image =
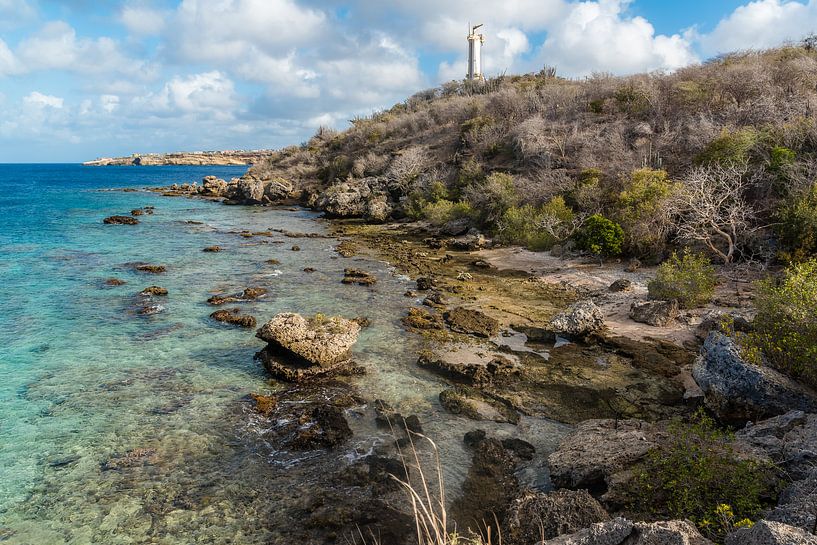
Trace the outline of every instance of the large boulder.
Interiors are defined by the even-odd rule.
[[[319,315],[309,319],[295,313],[279,313],[257,331],[256,336],[269,344],[268,348],[273,351],[311,365],[328,367],[348,359],[351,348],[357,340],[361,326],[355,321],[340,317],[326,317]]]
[[[631,304],[629,315],[632,320],[654,326],[661,327],[666,326],[677,318],[679,310],[678,302],[674,300],[670,301],[653,300],[647,301],[636,301]]]
[[[315,208],[323,211],[328,217],[345,218],[365,218],[375,221],[385,221],[391,213],[392,209],[384,180],[375,177],[358,179],[349,179],[337,182],[328,187],[314,202]]]
[[[610,520],[609,516],[602,506],[586,491],[559,490],[547,493],[526,490],[514,500],[506,516],[503,542],[509,545],[531,545],[542,539],[550,539],[560,535],[574,533],[593,524]]]
[[[726,539],[725,545],[817,545],[817,537],[798,528],[781,523],[761,520],[749,528],[741,528],[729,534]]]
[[[215,176],[205,176],[202,181],[201,189],[199,190],[201,194],[206,196],[221,197],[226,195],[228,187],[228,185],[226,181]]]
[[[621,545],[631,534],[634,526],[632,522],[626,519],[620,517],[609,521],[592,524],[592,525],[573,534],[563,535],[556,538],[538,542],[538,545]]]
[[[597,491],[604,491],[609,485],[614,474],[628,469],[646,455],[649,450],[657,445],[662,433],[656,426],[639,420],[624,420],[603,419],[585,421],[578,425],[574,432],[562,440],[557,449],[548,458],[552,483],[558,488],[586,488]]]
[[[245,176],[240,179],[235,189],[233,200],[245,204],[260,204],[263,202],[264,194],[264,184],[262,180],[252,177],[247,177]]]
[[[813,391],[771,368],[752,364],[744,360],[737,345],[731,337],[714,331],[709,334],[693,367],[693,377],[704,393],[706,406],[724,421],[741,425],[750,420],[757,420],[783,414],[791,410],[817,412],[817,394]]]
[[[553,317],[550,322],[549,329],[555,333],[576,337],[582,337],[599,330],[604,326],[604,317],[600,309],[590,300],[585,300],[573,304],[565,311]]]
[[[288,199],[294,191],[294,187],[292,183],[282,178],[276,177],[272,179],[264,181],[264,202],[274,202]]]

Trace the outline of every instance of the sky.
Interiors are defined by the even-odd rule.
[[[484,23],[483,67],[486,75],[533,72],[554,65],[561,76],[579,78],[599,71],[621,74],[655,70],[670,71],[734,50],[770,47],[817,32],[817,0],[501,0],[0,0],[0,162],[75,162],[101,157],[147,152],[277,148],[306,141],[320,126],[346,128],[349,119],[388,107],[418,91],[465,75],[467,22]]]

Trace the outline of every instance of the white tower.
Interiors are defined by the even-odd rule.
[[[469,35],[467,36],[468,46],[468,63],[467,80],[475,80],[484,81],[484,77],[482,73],[481,64],[481,48],[484,43],[484,36],[475,32],[484,25],[480,24],[472,27],[469,22]]]

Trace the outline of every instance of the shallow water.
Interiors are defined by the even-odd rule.
[[[241,237],[239,231],[283,230],[324,233],[325,225],[312,211],[230,206],[205,201],[163,197],[147,192],[100,191],[107,188],[140,187],[196,180],[209,173],[225,178],[241,175],[242,167],[84,167],[73,165],[0,165],[0,298],[5,302],[0,317],[0,542],[17,544],[152,543],[265,543],[286,536],[287,512],[328,461],[349,459],[386,439],[362,418],[349,417],[356,437],[339,451],[293,454],[276,452],[266,443],[263,427],[241,401],[247,394],[275,388],[252,356],[263,345],[248,331],[221,326],[207,318],[213,308],[204,301],[215,292],[235,292],[249,286],[266,286],[269,296],[242,307],[262,321],[281,311],[367,316],[373,323],[358,340],[354,357],[367,368],[367,376],[349,379],[367,399],[386,399],[404,414],[419,414],[427,433],[439,443],[450,487],[463,480],[468,458],[461,441],[463,432],[480,426],[500,435],[514,434],[535,442],[542,453],[523,476],[530,484],[547,485],[542,470],[544,455],[566,430],[558,424],[524,418],[519,426],[479,425],[442,412],[436,398],[445,383],[415,366],[419,339],[404,332],[398,320],[413,301],[402,296],[411,283],[382,262],[337,256],[332,238]],[[135,314],[136,293],[153,284],[168,288],[170,296],[154,299],[164,310],[148,317]],[[151,464],[126,471],[106,470],[105,463],[133,449],[150,449]],[[356,265],[376,274],[379,280],[374,289],[340,284],[343,268]],[[156,214],[141,216],[137,226],[102,225],[102,217],[154,205]],[[156,275],[134,272],[129,262],[162,263],[168,273]],[[110,276],[127,281],[122,287],[104,286]],[[210,244],[224,247],[219,254],[200,251]]]

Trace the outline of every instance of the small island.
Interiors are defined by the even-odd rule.
[[[255,165],[273,153],[272,150],[228,150],[226,151],[206,151],[134,154],[123,157],[103,157],[82,163],[86,166],[152,166],[183,165],[187,166],[196,165]]]

